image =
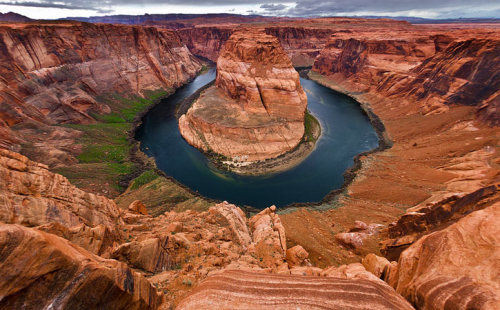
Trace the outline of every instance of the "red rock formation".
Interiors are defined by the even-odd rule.
[[[179,35],[183,42],[193,54],[204,57],[214,62],[218,60],[219,53],[225,43],[234,31],[234,26],[224,26],[210,26],[182,29],[178,30]]]
[[[42,124],[87,123],[94,121],[90,113],[109,113],[110,109],[97,97],[107,94],[119,93],[123,96],[134,94],[142,95],[149,90],[165,89],[178,87],[194,76],[201,66],[182,43],[175,32],[153,28],[109,25],[99,25],[71,22],[60,23],[22,24],[0,25],[0,61],[3,65],[0,69],[0,115],[4,123],[13,128],[20,129],[20,124],[30,123],[32,127],[41,128]],[[11,141],[10,135],[1,136],[0,145],[6,145],[14,149],[19,149]],[[32,137],[24,137],[19,129],[16,133],[20,138],[32,141]],[[45,136],[44,144],[49,144],[48,140]]]
[[[500,203],[496,202],[492,205],[481,210],[473,212],[447,227],[427,235],[418,240],[401,253],[398,263],[389,261],[371,254],[362,261],[366,268],[376,275],[382,278],[392,286],[418,309],[497,309],[500,305],[500,293],[498,283],[498,264],[500,260],[498,248],[500,232],[498,225],[498,219],[500,215]]]
[[[298,20],[298,26],[294,23],[281,25],[277,23],[262,29],[268,34],[275,36],[280,41],[281,45],[291,60],[294,66],[310,66],[314,63],[314,59],[319,53],[335,30],[327,27],[303,27]],[[238,25],[222,25],[211,25],[199,26],[192,28],[179,29],[178,32],[183,42],[193,54],[208,58],[215,63],[224,44],[228,40],[232,33],[238,29]],[[260,27],[255,27],[261,29]]]
[[[129,211],[144,215],[148,215],[148,212],[145,205],[139,200],[135,200],[129,205],[128,209]]]
[[[296,147],[300,142],[304,133],[304,118],[307,102],[306,96],[300,85],[299,76],[281,47],[277,39],[262,32],[253,30],[245,30],[234,33],[226,43],[217,63],[216,88],[209,88],[179,120],[180,133],[191,144],[205,151],[210,151],[243,161],[253,161],[276,157]]]
[[[261,267],[265,267],[278,268],[283,265],[287,250],[286,241],[285,230],[281,222],[279,216],[275,213],[276,207],[272,206],[265,209],[250,219],[249,223],[252,233],[253,243],[249,250],[249,252],[261,258]]]
[[[116,309],[144,309],[157,308],[162,302],[162,296],[144,277],[128,268],[126,265],[115,260],[107,260],[91,254],[63,239],[54,235],[18,225],[0,224],[0,268],[1,272],[0,283],[1,309],[16,309],[21,308],[38,309],[42,308],[65,309],[97,308]]]
[[[486,36],[478,30],[478,39],[472,38],[472,34],[449,32],[447,36],[441,35],[435,31],[424,31],[417,29],[416,33],[396,32],[392,40],[381,34],[334,35],[315,61],[313,70],[328,77],[339,85],[339,89],[370,100],[387,100],[391,102],[398,102],[399,106],[414,105],[413,110],[423,114],[440,113],[448,110],[450,104],[472,105],[478,107],[481,118],[491,125],[499,125],[497,104],[500,86],[497,75],[500,64],[498,57],[500,50],[500,41],[496,35],[489,39],[481,39]]]
[[[285,18],[263,18],[253,25],[239,19],[229,18],[223,21],[213,19],[209,21],[192,19],[188,21],[182,20],[182,27],[188,27],[178,31],[183,43],[190,49],[192,53],[209,59],[215,62],[223,45],[234,31],[242,27],[259,29],[278,38],[283,48],[292,61],[294,66],[312,66],[315,58],[324,47],[331,35],[337,33],[350,33],[354,30],[361,32],[377,30],[385,32],[403,28],[411,28],[407,22],[387,19],[332,18],[301,19]],[[168,28],[169,24],[154,23]],[[177,28],[178,24],[171,24],[172,28]]]
[[[401,254],[398,264],[397,273],[397,281],[394,285],[396,290],[420,309],[498,309],[500,305],[500,291],[498,285],[498,263],[500,259],[498,248],[500,241],[500,232],[498,221],[500,214],[500,203],[472,213],[447,228],[423,237]]]
[[[75,187],[64,176],[48,171],[47,166],[29,160],[24,156],[0,148],[0,221],[6,223],[16,223],[28,226],[36,226],[56,222],[66,226],[71,227],[83,224],[92,227],[102,224],[114,228],[121,223],[120,211],[114,202],[104,197],[85,192]]]
[[[300,22],[299,25],[289,24],[281,26],[268,27],[264,28],[266,33],[277,37],[295,67],[299,67],[312,66],[315,58],[319,55],[320,51],[324,48],[329,38],[335,31],[334,29],[327,27],[308,27],[300,26]]]
[[[500,183],[482,188],[466,195],[460,196],[451,196],[435,203],[425,203],[410,209],[395,222],[389,225],[388,232],[389,239],[383,241],[381,250],[384,255],[392,260],[397,260],[401,252],[424,235],[440,230],[444,227],[448,226],[470,213],[490,206],[500,201]]]
[[[349,232],[339,233],[335,235],[335,240],[340,243],[346,246],[357,250],[362,247],[366,239],[372,235],[377,234],[380,229],[382,225],[373,223],[369,225],[361,221],[356,221],[354,227],[349,230]]]
[[[120,216],[121,212],[113,201],[106,198],[85,192],[72,185],[65,177],[48,171],[47,166],[30,161],[24,156],[0,148],[0,222],[25,225],[30,227],[43,225],[40,229],[67,239],[93,253],[98,255],[109,254],[110,250],[121,238],[120,225],[124,224]]]
[[[373,309],[413,309],[410,305],[387,285],[378,279],[365,279],[361,278],[345,279],[338,277],[324,277],[276,275],[238,271],[228,271],[211,277],[195,288],[192,293],[179,304],[178,309],[211,309],[215,308],[228,309],[317,309],[324,308],[333,309],[360,308]]]
[[[289,267],[298,266],[310,265],[310,263],[308,259],[309,254],[308,253],[302,246],[298,245],[294,246],[294,247],[287,249],[286,254],[286,259]]]

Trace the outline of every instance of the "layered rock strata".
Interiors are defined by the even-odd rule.
[[[0,281],[0,309],[16,309],[20,308],[39,309],[83,309],[99,308],[112,309],[153,309],[159,307],[162,302],[162,294],[158,293],[148,280],[122,263],[115,260],[108,260],[89,253],[83,249],[57,236],[34,229],[16,225],[0,224],[0,268],[1,272]]]
[[[286,307],[299,304],[306,308],[315,308],[325,304],[332,308],[359,307],[387,309],[411,309],[410,305],[395,292],[400,293],[420,309],[438,309],[472,306],[494,309],[498,304],[495,267],[498,260],[496,248],[497,240],[498,197],[497,187],[490,187],[462,198],[451,197],[447,203],[439,203],[414,213],[417,217],[413,226],[404,224],[391,226],[394,231],[436,229],[416,242],[403,252],[397,264],[372,255],[364,261],[365,267],[376,275],[369,274],[361,264],[353,264],[322,269],[310,265],[308,252],[299,244],[288,249],[286,232],[274,205],[247,219],[241,209],[226,202],[213,206],[207,211],[167,212],[157,217],[150,216],[138,200],[131,203],[129,210],[117,210],[113,202],[105,198],[85,193],[71,186],[64,177],[48,172],[45,166],[29,161],[25,156],[2,150],[0,157],[2,179],[7,181],[0,184],[4,214],[0,219],[0,254],[4,259],[0,262],[2,299],[0,307],[9,308],[25,305],[36,307],[41,304],[57,307],[105,307],[110,309],[137,308],[164,308],[178,305],[181,309],[214,307]],[[352,232],[369,233],[377,227],[358,222]],[[451,225],[439,231],[449,221],[453,222],[458,217],[463,217]],[[376,277],[384,278],[396,291]],[[23,204],[19,197],[30,200]],[[28,215],[39,214],[35,219]],[[38,292],[44,292],[42,300]]]
[[[455,195],[444,199],[435,203],[424,203],[409,209],[395,222],[390,224],[387,230],[387,233],[390,239],[383,241],[381,251],[385,256],[392,260],[397,260],[401,252],[423,236],[435,231],[438,231],[454,223],[468,214],[472,212],[486,208],[500,202],[500,184],[495,184],[480,189],[460,197]]]
[[[410,248],[402,253],[398,266],[398,277],[396,290],[419,308],[426,309],[467,308],[490,309],[497,309],[500,305],[499,275],[498,266],[500,259],[498,246],[500,233],[498,222],[500,215],[500,203],[496,204],[486,209],[474,212],[444,230],[423,237]]]
[[[357,35],[334,35],[327,44],[315,61],[313,70],[328,77],[337,83],[340,90],[351,93],[371,101],[380,100],[396,101],[400,107],[413,105],[413,111],[426,115],[446,112],[450,105],[457,104],[477,107],[480,119],[493,126],[500,124],[498,117],[498,93],[500,88],[498,75],[500,46],[499,35],[488,38],[471,38],[470,33],[442,35],[432,33],[418,32],[414,34],[404,34],[394,39],[383,37],[369,37],[365,34]],[[454,35],[464,36],[458,38]]]
[[[496,202],[484,209],[473,212],[447,227],[424,236],[414,243],[401,253],[398,262],[392,262],[372,254],[366,257],[363,262],[367,269],[382,278],[392,286],[418,309],[497,309],[500,305],[499,278],[498,265],[500,261],[498,248],[499,238],[498,219],[500,215],[500,203]]]
[[[279,41],[295,67],[312,66],[316,57],[325,46],[332,34],[339,33],[351,33],[354,29],[358,32],[369,31],[392,31],[396,29],[412,27],[406,22],[387,19],[332,18],[300,19],[291,20],[275,18],[274,22],[270,20],[253,24],[241,24],[241,21],[225,22],[194,23],[189,27],[178,29],[179,36],[193,54],[204,57],[216,62],[223,45],[229,38],[232,33],[242,27],[258,29],[276,37]],[[169,25],[161,25],[167,27]]]
[[[369,279],[361,278],[345,279],[338,277],[323,277],[276,275],[238,271],[228,271],[212,276],[203,282],[186,298],[180,303],[178,309],[213,309],[213,307],[224,309],[323,309],[414,309],[405,300],[398,295],[386,284],[378,279]]]
[[[207,152],[215,152],[236,161],[251,162],[276,157],[293,149],[300,143],[304,134],[304,118],[308,99],[300,85],[299,76],[276,38],[254,30],[243,30],[234,33],[226,43],[217,62],[217,71],[216,86],[208,89],[193,104],[186,114],[180,117],[179,126],[182,136],[192,145]]]
[[[3,64],[0,69],[0,114],[2,121],[0,125],[0,145],[17,151],[21,148],[17,143],[31,144],[46,156],[39,155],[41,161],[56,157],[61,153],[72,151],[72,142],[77,135],[74,131],[55,128],[46,125],[70,123],[89,123],[94,121],[93,114],[110,113],[110,107],[103,103],[102,96],[118,94],[124,97],[132,95],[144,96],[149,91],[164,90],[178,87],[194,76],[201,67],[199,62],[180,41],[176,33],[169,30],[144,27],[86,24],[88,23],[67,22],[30,24],[12,24],[0,25],[0,62]]]
[[[72,227],[82,224],[93,227],[103,224],[114,229],[123,222],[120,217],[120,210],[113,201],[104,197],[85,192],[75,187],[63,176],[49,171],[47,166],[31,161],[23,155],[6,150],[0,149],[0,222],[21,224],[27,226],[37,226],[55,222],[68,227]]]

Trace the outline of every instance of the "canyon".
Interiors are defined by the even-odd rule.
[[[0,258],[0,310],[26,306],[36,308],[104,307],[111,309],[155,309],[262,308],[285,309],[299,305],[303,308],[440,309],[497,309],[500,305],[498,274],[499,252],[500,162],[498,157],[500,28],[497,24],[412,25],[406,22],[381,19],[327,18],[293,20],[263,20],[251,25],[225,19],[219,24],[189,21],[182,26],[161,22],[154,27],[66,22],[0,23]],[[123,117],[134,100],[144,100],[159,92],[163,97],[193,78],[205,64],[196,55],[218,62],[217,84],[199,97],[193,106],[223,89],[228,99],[245,96],[246,100],[237,103],[247,110],[264,110],[267,95],[276,96],[275,84],[263,78],[265,70],[256,65],[254,74],[243,63],[262,54],[279,64],[287,74],[274,76],[301,109],[289,109],[286,105],[268,113],[300,123],[307,107],[293,66],[312,66],[308,78],[355,98],[370,117],[387,147],[358,156],[358,169],[349,185],[317,205],[280,210],[274,206],[251,212],[227,202],[215,202],[195,195],[161,174],[134,147],[123,161],[141,161],[142,170],[126,186],[126,191],[103,194],[101,186],[75,186],[79,179],[62,168],[82,164],[87,126],[109,126],[89,137],[94,140],[114,126],[123,134],[148,104],[132,111],[132,121],[103,122],[103,116]],[[259,40],[276,47],[258,54],[252,49]],[[272,86],[269,92],[254,91],[259,80]],[[238,48],[237,40],[252,41],[251,47]],[[91,174],[94,184],[104,176]]]
[[[64,163],[76,162],[72,143],[79,132],[52,125],[67,124],[83,124],[95,122],[93,115],[114,112],[110,105],[116,104],[113,95],[118,94],[124,97],[135,95],[144,97],[154,92],[170,90],[178,87],[194,76],[201,67],[200,62],[184,46],[174,31],[143,27],[105,25],[97,25],[75,22],[44,22],[28,24],[1,24],[1,54],[0,107],[2,118],[0,144],[4,147],[17,151],[22,151],[23,146],[37,151],[32,157],[52,166]],[[110,97],[109,103],[105,102],[105,97]]]
[[[232,34],[226,43],[217,61],[217,73],[215,85],[204,91],[187,112],[179,118],[179,128],[182,135],[190,144],[206,152],[213,152],[224,156],[232,161],[251,162],[274,158],[296,148],[304,136],[304,121],[307,104],[307,98],[300,84],[299,76],[276,38],[259,31],[249,30],[242,30]]]

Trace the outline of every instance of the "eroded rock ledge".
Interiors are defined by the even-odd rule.
[[[307,103],[307,98],[300,84],[299,76],[276,38],[254,29],[236,31],[226,43],[217,62],[217,77],[215,87],[209,88],[194,103],[187,113],[180,118],[179,123],[181,134],[192,145],[206,152],[212,152],[222,155],[232,161],[245,162],[253,162],[276,157],[293,149],[301,142],[304,135],[304,120]]]

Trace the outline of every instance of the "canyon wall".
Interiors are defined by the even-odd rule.
[[[332,18],[301,19],[281,18],[274,18],[274,20],[267,20],[263,19],[253,24],[248,23],[243,24],[241,20],[236,19],[223,22],[205,22],[192,20],[190,27],[178,29],[179,36],[192,53],[209,59],[215,62],[223,45],[233,32],[241,28],[254,28],[276,37],[279,41],[295,67],[312,66],[316,57],[325,46],[331,35],[338,33],[351,33],[357,31],[365,31],[370,28],[374,31],[390,31],[394,29],[403,29],[412,27],[406,22],[387,19]],[[162,27],[169,27],[167,24]]]
[[[293,149],[300,143],[304,134],[304,120],[307,102],[305,93],[300,85],[299,74],[295,71],[289,58],[284,52],[276,38],[254,29],[236,31],[225,44],[217,62],[217,74],[215,87],[210,88],[195,101],[189,111],[179,119],[179,127],[182,135],[190,144],[205,151],[211,151],[233,159],[237,158],[242,161],[256,161],[276,157]]]
[[[498,116],[498,94],[500,87],[498,73],[500,66],[500,41],[497,35],[487,36],[483,33],[479,33],[476,38],[470,32],[458,33],[450,32],[445,35],[439,34],[434,30],[424,32],[419,30],[414,33],[394,33],[394,39],[387,39],[384,34],[341,34],[332,36],[325,48],[316,59],[313,70],[327,77],[338,85],[339,90],[364,98],[368,101],[386,100],[390,102],[396,102],[400,106],[413,106],[413,111],[426,115],[445,112],[453,104],[476,106],[481,120],[492,126],[500,124]]]
[[[199,62],[180,41],[178,35],[174,31],[143,27],[106,25],[97,25],[73,22],[61,22],[55,23],[46,22],[38,24],[0,24],[0,114],[2,121],[0,125],[0,145],[19,151],[18,142],[33,141],[38,131],[45,131],[44,144],[50,144],[49,140],[54,139],[54,148],[66,151],[71,147],[69,142],[63,146],[59,145],[62,139],[76,135],[68,130],[47,127],[46,125],[73,123],[90,123],[94,121],[93,114],[110,113],[110,107],[103,103],[102,95],[115,95],[126,97],[133,95],[145,96],[149,91],[166,90],[178,87],[194,76],[201,67]]]
[[[212,62],[216,62],[220,51],[225,42],[226,42],[234,31],[234,26],[228,26],[226,27],[222,26],[210,26],[181,29],[177,30],[182,41],[189,49],[194,54],[211,60]]]
[[[270,26],[269,27],[255,26],[254,28],[264,31],[268,34],[276,37],[287,54],[295,67],[306,66],[311,66],[315,58],[319,53],[335,30],[324,27],[313,28],[313,27],[295,26],[292,24]],[[223,45],[234,31],[238,30],[242,26],[236,25],[209,25],[187,28],[178,30],[179,36],[193,54],[207,58],[214,62],[216,62]]]

